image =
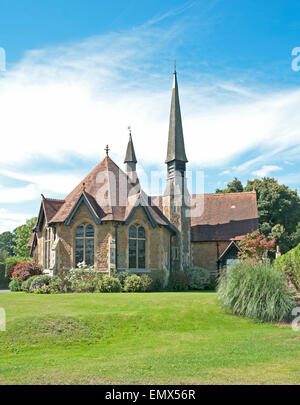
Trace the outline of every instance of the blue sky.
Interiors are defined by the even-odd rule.
[[[217,187],[222,187],[235,176],[244,181],[265,175],[273,176],[300,192],[299,160],[300,156],[300,72],[292,70],[292,49],[300,45],[300,2],[291,0],[263,1],[237,0],[199,1],[149,1],[51,0],[0,0],[0,46],[6,50],[6,72],[0,72],[0,128],[2,152],[0,158],[0,232],[13,228],[37,213],[42,192],[48,197],[63,198],[104,156],[104,146],[109,143],[112,157],[121,167],[128,137],[127,127],[131,124],[140,174],[148,191],[146,175],[153,171],[165,171],[164,162],[166,149],[173,63],[176,58],[186,147],[190,170],[204,172],[204,192],[214,192]]]

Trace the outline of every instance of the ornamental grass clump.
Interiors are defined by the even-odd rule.
[[[237,315],[243,316],[267,322],[280,322],[286,320],[291,316],[291,311],[295,306],[295,302],[293,295],[289,289],[284,276],[282,272],[276,272],[270,264],[266,263],[256,263],[243,261],[232,267],[231,271],[227,273],[225,269],[222,273],[218,288],[218,298],[224,307]]]

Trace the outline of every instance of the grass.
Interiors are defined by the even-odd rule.
[[[21,293],[0,294],[0,306],[6,310],[7,320],[7,332],[0,332],[0,384],[221,384],[300,384],[300,332],[294,332],[291,327],[258,323],[226,313],[218,305],[215,293],[187,292],[183,293],[78,294],[40,295]]]

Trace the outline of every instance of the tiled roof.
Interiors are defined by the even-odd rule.
[[[191,195],[192,208],[191,213],[191,235],[192,241],[211,241],[234,240],[238,240],[243,236],[250,232],[255,231],[258,227],[258,215],[256,197],[256,192],[229,193]]]
[[[125,222],[133,210],[138,204],[146,207],[155,224],[164,226],[173,227],[157,206],[151,206],[151,199],[142,191],[138,182],[132,183],[129,177],[107,156],[103,161],[98,164],[70,194],[66,196],[62,203],[56,212],[52,215],[50,223],[56,223],[66,221],[76,206],[77,203],[83,194],[100,221],[116,221]],[[48,201],[48,199],[43,200]]]

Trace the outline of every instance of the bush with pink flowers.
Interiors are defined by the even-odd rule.
[[[24,263],[17,263],[14,267],[13,274],[12,272],[11,279],[16,278],[22,283],[24,281],[33,276],[39,275],[42,274],[42,267],[38,264],[35,262],[29,262]]]

